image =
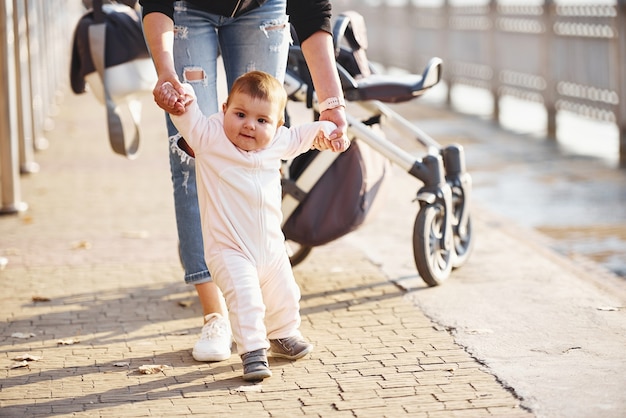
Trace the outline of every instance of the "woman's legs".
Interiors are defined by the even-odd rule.
[[[181,7],[186,2],[176,2],[175,17],[174,60],[177,73],[181,81],[190,83],[196,92],[198,104],[203,113],[210,115],[218,111],[216,80],[216,69],[218,52],[217,35],[209,15]],[[167,128],[170,139],[170,165],[172,176],[177,226],[179,237],[179,249],[187,283],[197,285],[212,280],[205,261],[196,186],[195,160],[178,147],[180,136],[166,113]]]
[[[197,195],[194,160],[178,147],[180,137],[167,115],[167,126],[170,139],[170,166],[172,175],[180,257],[185,273],[185,282],[194,285],[202,306],[205,323],[200,340],[195,345],[193,351],[194,358],[199,361],[219,361],[230,357],[232,339],[221,292],[211,280],[211,276],[205,262]],[[207,115],[217,112],[216,66],[218,51],[216,29],[210,15],[185,8],[182,3],[176,3],[175,24],[174,58],[177,72],[181,81],[189,82],[196,92],[201,110]]]
[[[174,59],[180,80],[188,82],[194,87],[200,108],[204,114],[209,115],[218,111],[217,94],[217,77],[218,37],[227,76],[228,89],[239,75],[254,69],[266,71],[283,80],[285,71],[290,35],[286,14],[286,0],[269,0],[260,8],[235,19],[226,18],[196,11],[183,2],[176,2]],[[231,336],[230,329],[226,329],[224,303],[221,293],[212,280],[204,259],[196,185],[194,160],[178,147],[179,135],[167,115],[168,133],[170,137],[170,159],[181,260],[185,273],[185,282],[194,284],[203,309],[205,321],[201,338],[194,347],[194,359],[201,361],[219,361],[230,355]]]
[[[221,293],[218,287],[213,281],[210,281],[199,284],[195,284],[195,288],[203,309],[203,316],[205,317],[212,313],[218,313],[227,318],[227,314]]]

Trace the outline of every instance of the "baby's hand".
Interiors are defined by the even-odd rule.
[[[325,130],[320,130],[317,135],[313,145],[313,148],[320,150],[325,150],[329,149],[335,152],[343,152],[347,150],[350,145],[350,141],[345,137],[341,137],[337,138],[333,133],[329,138],[324,131]]]

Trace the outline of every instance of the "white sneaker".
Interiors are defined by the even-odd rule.
[[[202,329],[202,333],[200,338],[195,345],[192,352],[193,358],[197,361],[203,361],[207,362],[218,361],[222,361],[228,359],[231,355],[232,335],[229,321],[221,315],[217,313],[213,313],[205,316],[205,323]]]

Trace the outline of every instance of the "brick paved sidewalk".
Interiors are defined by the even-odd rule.
[[[248,385],[241,380],[241,363],[235,354],[226,362],[208,364],[195,362],[189,354],[199,328],[199,307],[188,287],[172,279],[179,274],[175,266],[163,264],[122,266],[116,271],[101,267],[38,268],[24,277],[24,269],[6,270],[1,274],[5,290],[11,282],[17,295],[11,302],[3,297],[1,314],[9,319],[2,327],[2,361],[4,368],[15,362],[12,357],[25,353],[43,357],[26,367],[3,371],[0,416],[71,415],[124,417],[129,416],[302,416],[414,417],[483,416],[531,416],[518,407],[518,401],[460,347],[445,330],[438,329],[405,299],[403,292],[385,280],[371,263],[353,254],[350,249],[331,246],[318,249],[296,272],[303,291],[303,332],[317,345],[311,358],[295,362],[271,359],[274,376],[258,385]],[[31,282],[45,276],[49,288],[58,288],[50,302],[29,302]],[[167,365],[162,372],[146,376],[137,371],[143,365]],[[36,334],[25,340],[9,336],[16,332]],[[75,341],[74,345],[63,345],[59,341]],[[81,281],[72,286],[70,280]]]
[[[18,216],[0,217],[0,254],[10,261],[0,273],[0,331],[0,417],[61,416],[139,417],[144,416],[210,416],[291,417],[304,415],[322,417],[369,417],[532,416],[520,407],[518,400],[455,342],[449,333],[433,324],[410,301],[405,292],[386,280],[378,268],[342,240],[317,249],[295,271],[302,290],[303,333],[317,346],[311,357],[297,362],[270,359],[274,376],[258,385],[246,384],[241,378],[241,365],[238,355],[219,363],[195,363],[190,353],[201,327],[201,309],[192,288],[182,283],[182,272],[177,258],[174,218],[166,156],[167,148],[161,113],[148,107],[144,112],[142,153],[136,161],[128,161],[111,153],[105,136],[104,111],[90,96],[67,96],[55,120],[56,128],[49,132],[50,149],[36,155],[42,172],[23,179],[23,197],[30,209]],[[138,367],[146,365],[165,366],[156,374],[141,374]],[[40,357],[13,369],[22,354]]]

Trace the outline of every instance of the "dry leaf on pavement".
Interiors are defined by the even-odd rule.
[[[13,357],[12,360],[19,361],[38,361],[42,359],[44,357],[34,355],[27,353],[26,353]]]
[[[13,369],[27,367],[29,366],[29,362],[25,360],[22,360],[24,361],[13,363],[10,367],[10,369]]]
[[[80,342],[80,340],[76,338],[72,338],[68,339],[62,339],[57,341],[57,344],[60,345],[71,345],[76,344]]]
[[[35,334],[33,333],[25,333],[17,332],[10,335],[14,338],[26,339],[30,338],[35,337]]]
[[[170,367],[166,365],[143,365],[138,368],[139,372],[143,374],[155,374],[161,372],[166,369]]]

